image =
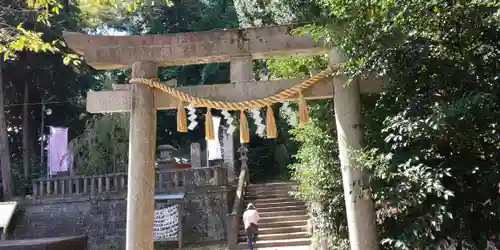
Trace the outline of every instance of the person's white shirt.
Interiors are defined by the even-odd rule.
[[[258,225],[258,223],[260,219],[260,217],[257,211],[253,209],[248,209],[250,210],[246,210],[243,215],[243,219],[245,228],[246,230],[253,222],[253,224]]]

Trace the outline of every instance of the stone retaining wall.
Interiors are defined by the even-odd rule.
[[[29,239],[47,237],[61,237],[86,234],[89,239],[89,250],[96,250],[124,249],[124,243],[126,219],[126,195],[122,193],[111,196],[103,196],[91,198],[87,197],[72,197],[32,200],[23,200],[12,227],[16,227],[9,237],[15,239]],[[197,243],[222,240],[226,238],[226,220],[232,195],[229,188],[206,188],[187,193],[184,202],[183,231],[184,243]]]

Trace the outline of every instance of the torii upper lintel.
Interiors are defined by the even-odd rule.
[[[112,36],[92,35],[70,32],[65,32],[63,35],[69,47],[86,58],[87,63],[97,69],[107,69],[130,68],[133,63],[139,61],[148,61],[156,63],[160,66],[166,66],[209,63],[216,62],[228,62],[232,57],[247,56],[251,55],[253,59],[263,59],[275,56],[304,55],[317,55],[327,53],[328,50],[321,41],[315,42],[313,38],[308,36],[294,36],[290,33],[298,25],[281,25],[277,26],[241,29],[231,29],[201,32],[195,32],[161,35],[131,36]]]

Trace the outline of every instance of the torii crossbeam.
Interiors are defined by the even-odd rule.
[[[300,83],[306,79],[298,78],[296,79],[264,81],[254,81],[209,85],[205,85],[186,87],[178,87],[181,91],[197,97],[213,100],[235,102],[259,99],[279,92]],[[87,97],[87,111],[91,113],[101,113],[124,112],[130,111],[132,96],[130,90],[130,84],[122,86],[116,84],[113,91],[88,92]],[[334,77],[336,78],[324,80],[303,92],[306,99],[330,99],[334,97],[333,81],[344,82],[347,80],[342,77]],[[155,88],[154,95],[154,108],[158,110],[175,109],[178,104],[177,99]],[[381,80],[364,79],[366,80],[360,80],[361,93],[370,94],[381,92],[383,86]],[[168,82],[168,84],[175,84],[175,80]]]
[[[274,56],[305,55],[318,55],[332,52],[331,48],[327,48],[310,37],[297,37],[290,35],[295,25],[283,25],[270,27],[213,31],[166,35],[144,36],[93,36],[74,33],[64,33],[64,37],[70,48],[84,56],[87,62],[96,69],[132,68],[132,78],[156,78],[159,66],[181,65],[220,62],[230,62],[231,83],[206,86],[180,87],[182,91],[201,98],[225,101],[244,101],[269,96],[302,82],[303,79],[282,80],[257,82],[253,80],[252,60],[268,58]],[[135,83],[117,87],[114,91],[89,92],[87,98],[87,111],[94,113],[117,112],[130,112],[130,128],[127,207],[126,250],[153,250],[153,237],[155,168],[156,110],[176,108],[177,101],[167,94],[140,84]],[[382,81],[374,79],[354,81],[350,87],[344,87],[345,77],[334,77],[317,84],[303,93],[306,99],[317,99],[334,98],[336,119],[341,163],[344,167],[342,171],[345,191],[351,249],[356,250],[378,249],[372,200],[368,197],[353,203],[351,197],[358,194],[349,192],[351,183],[361,181],[363,173],[358,169],[352,168],[354,161],[348,155],[348,148],[361,149],[360,110],[359,93],[378,93],[382,91]],[[337,56],[333,56],[332,63],[340,63]]]

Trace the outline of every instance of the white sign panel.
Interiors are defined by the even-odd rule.
[[[7,228],[8,224],[9,224],[12,217],[14,213],[15,209],[17,205],[17,202],[0,202],[0,228]]]

